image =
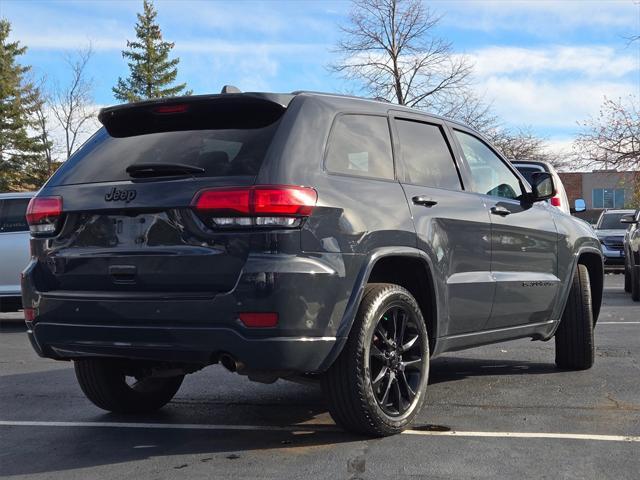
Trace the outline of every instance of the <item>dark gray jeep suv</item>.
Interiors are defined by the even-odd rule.
[[[185,375],[217,362],[256,381],[272,382],[279,378],[320,380],[334,420],[348,430],[375,435],[398,433],[414,419],[425,397],[431,355],[523,337],[546,341],[555,336],[557,366],[564,369],[588,369],[594,361],[593,330],[602,298],[603,266],[600,244],[589,227],[543,202],[554,192],[549,173],[536,174],[531,187],[485,139],[463,125],[406,108],[369,100],[324,94],[299,92],[293,94],[229,93],[151,101],[102,109],[99,118],[104,126],[56,172],[29,205],[32,258],[21,279],[29,339],[42,357],[74,361],[78,380],[87,397],[99,407],[116,412],[143,412],[159,408],[172,399]]]

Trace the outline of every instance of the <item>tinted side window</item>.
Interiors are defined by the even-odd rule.
[[[409,183],[433,187],[451,189],[460,189],[461,187],[459,179],[452,155],[441,128],[436,125],[423,123],[407,120],[396,120],[404,171],[404,180]]]
[[[474,191],[487,195],[504,198],[515,199],[521,196],[522,192],[519,179],[486,144],[472,135],[456,130],[455,135],[460,143],[465,157],[469,166],[474,184]]]
[[[20,232],[29,230],[25,216],[29,198],[25,199],[13,199],[0,201],[0,233]]]
[[[394,179],[392,150],[387,117],[348,114],[340,116],[335,121],[329,141],[328,151],[325,166],[330,172],[379,178]]]

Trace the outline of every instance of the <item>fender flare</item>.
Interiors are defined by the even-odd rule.
[[[420,259],[424,262],[429,274],[431,278],[431,284],[435,307],[436,312],[439,312],[438,291],[437,283],[434,280],[433,271],[434,271],[432,262],[426,252],[415,247],[404,246],[406,247],[381,247],[373,250],[367,254],[366,259],[357,276],[350,296],[345,309],[343,316],[336,333],[336,341],[331,351],[318,370],[325,371],[330,367],[339,355],[344,347],[348,338],[350,332],[367,284],[374,267],[379,260],[386,257],[407,257]],[[435,322],[440,322],[437,313]]]

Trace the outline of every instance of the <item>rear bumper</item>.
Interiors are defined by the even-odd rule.
[[[57,359],[69,359],[87,357],[111,357],[204,365],[216,362],[221,353],[229,354],[251,370],[309,372],[318,372],[336,342],[335,337],[272,337],[256,339],[246,338],[234,330],[222,328],[136,327],[117,325],[85,325],[39,322],[29,327],[28,336],[36,352],[41,356]]]
[[[146,292],[38,291],[36,281],[42,266],[34,261],[25,270],[22,280],[23,304],[34,309],[35,319],[29,324],[29,337],[35,350],[41,356],[60,360],[92,356],[166,361],[204,365],[216,362],[221,353],[229,354],[249,369],[269,371],[319,372],[327,368],[335,345],[341,343],[336,338],[355,279],[354,272],[359,270],[362,259],[354,255],[327,254],[315,256],[267,254],[250,256],[236,285],[230,292],[215,294],[179,294]],[[274,312],[278,314],[278,325],[273,328],[248,328],[238,319],[241,312]]]

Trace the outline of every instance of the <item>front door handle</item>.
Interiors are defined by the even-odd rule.
[[[503,216],[506,216],[512,213],[511,211],[504,207],[500,206],[492,206],[490,210],[492,214]]]
[[[411,199],[415,205],[419,205],[427,207],[431,207],[437,204],[438,202],[431,199],[431,198],[424,196],[415,196]]]

